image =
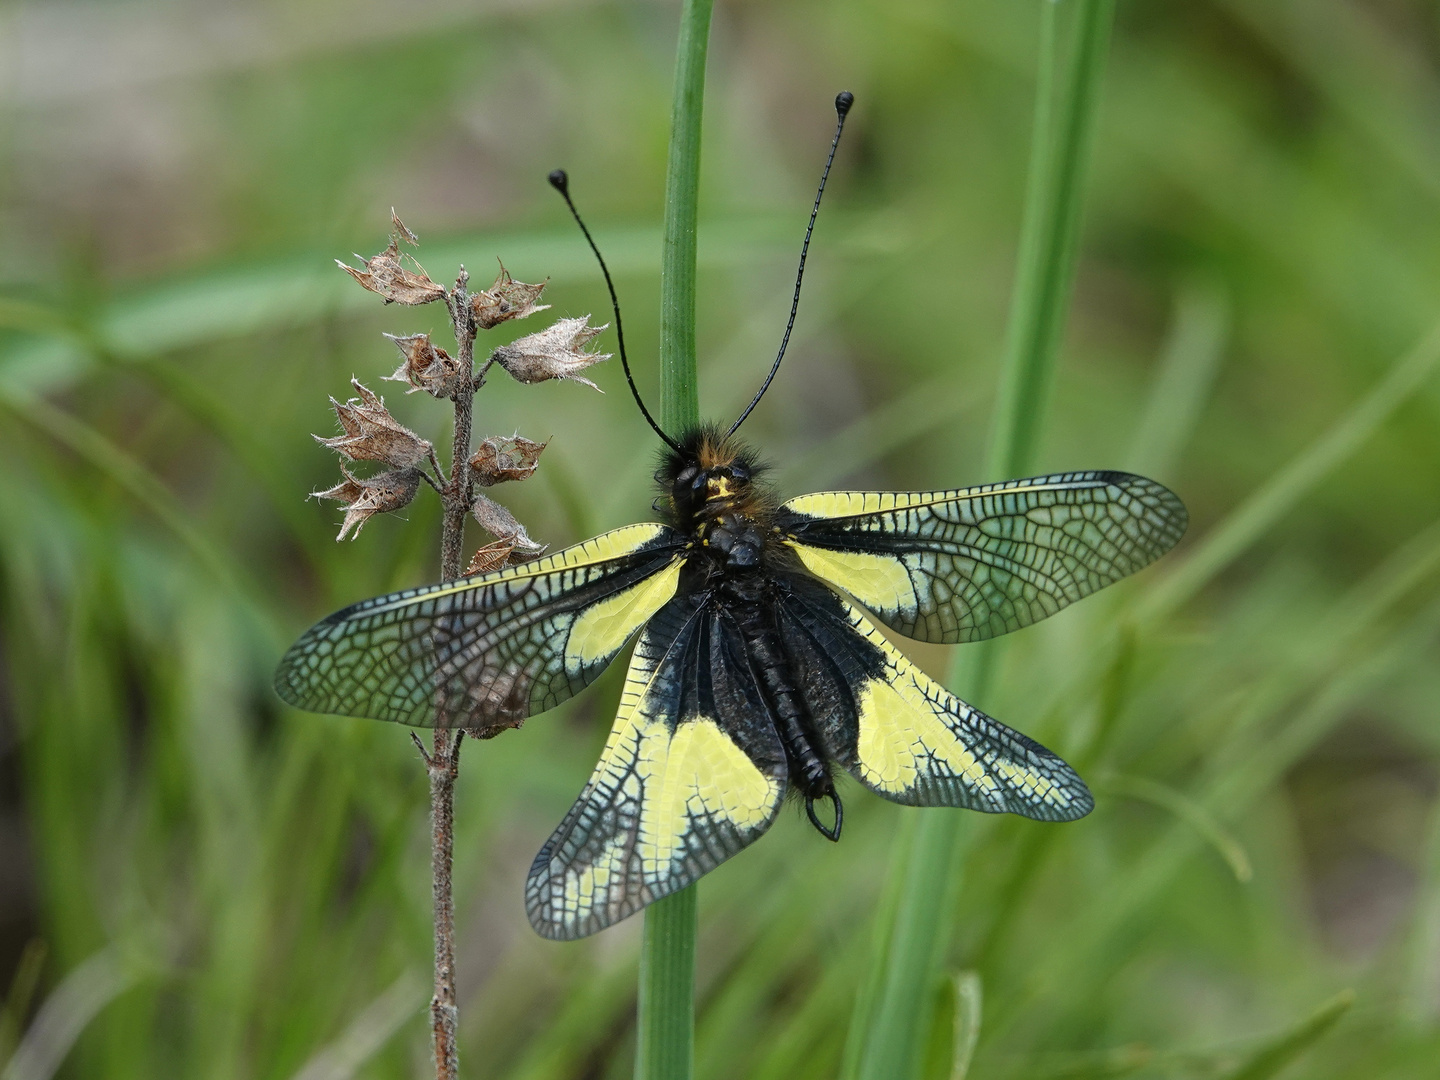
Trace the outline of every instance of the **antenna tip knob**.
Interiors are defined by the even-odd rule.
[[[554,188],[562,194],[568,194],[568,177],[566,172],[562,169],[555,169],[548,174],[548,181]]]
[[[843,119],[847,114],[854,102],[854,94],[848,91],[842,91],[835,97],[835,106],[838,116]]]

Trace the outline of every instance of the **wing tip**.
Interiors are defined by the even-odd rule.
[[[1187,532],[1190,521],[1188,509],[1178,494],[1164,484],[1145,476],[1120,470],[1102,470],[1092,474],[1105,484],[1116,486],[1130,496],[1153,501],[1156,505],[1152,507],[1164,531],[1156,538],[1162,543],[1154,549],[1149,562],[1154,561],[1175,547]]]
[[[541,937],[547,940],[561,942],[578,940],[597,931],[600,927],[589,930],[569,927],[562,923],[549,918],[548,914],[527,905],[527,915],[532,929]]]
[[[1064,786],[1071,797],[1071,803],[1059,811],[1051,820],[1061,823],[1079,820],[1089,815],[1095,809],[1095,800],[1092,792],[1080,777],[1070,769],[1072,779]]]
[[[541,937],[553,941],[574,941],[590,936],[615,924],[644,907],[644,903],[636,905],[627,904],[615,913],[599,905],[575,911],[570,918],[565,918],[562,905],[554,903],[556,882],[552,873],[552,858],[555,845],[552,838],[537,854],[528,873],[525,888],[525,904],[527,917],[533,930]]]
[[[1050,790],[1063,792],[1067,801],[1062,807],[1046,801],[1044,795],[1027,800],[1034,812],[1012,811],[1037,820],[1065,822],[1081,819],[1093,811],[1095,804],[1093,793],[1075,769],[1059,755],[1029,736],[1011,729],[1031,756],[1031,762],[1043,766],[1044,774],[1053,786]],[[992,718],[992,723],[1004,727]]]
[[[277,665],[272,680],[272,687],[277,696],[288,705],[302,709],[306,708],[300,689],[296,684],[296,662],[292,659],[300,642],[296,641],[284,655]]]

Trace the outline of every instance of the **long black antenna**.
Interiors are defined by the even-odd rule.
[[[785,354],[797,314],[808,248],[828,176],[838,147],[846,117],[854,101],[854,95],[848,91],[841,91],[836,98],[837,126],[825,165],[817,192],[802,246],[790,315],[776,359],[757,394],[727,432],[727,436],[733,434],[750,414],[762,398],[776,374]]]
[[[672,449],[679,452],[680,446],[664,432],[654,419],[643,401],[632,376],[624,341],[621,315],[615,288],[605,261],[574,204],[568,190],[568,176],[564,170],[556,169],[549,174],[548,181],[562,196],[600,264],[612,303],[617,337],[624,373],[631,392],[644,418],[660,438]]]

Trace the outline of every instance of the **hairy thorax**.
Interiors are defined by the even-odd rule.
[[[674,525],[691,536],[695,550],[691,560],[713,573],[745,577],[747,571],[759,569],[765,560],[768,540],[773,534],[774,500],[767,488],[757,480],[763,469],[749,452],[713,430],[701,428],[682,439],[679,452],[669,453],[657,478],[668,497],[668,509]]]

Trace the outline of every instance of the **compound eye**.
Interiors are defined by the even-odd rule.
[[[689,465],[683,469],[677,474],[676,479],[677,484],[685,483],[694,480],[700,471],[697,465]]]
[[[730,466],[729,473],[733,479],[740,482],[748,482],[751,478],[751,473],[749,468],[742,463],[737,462]]]

